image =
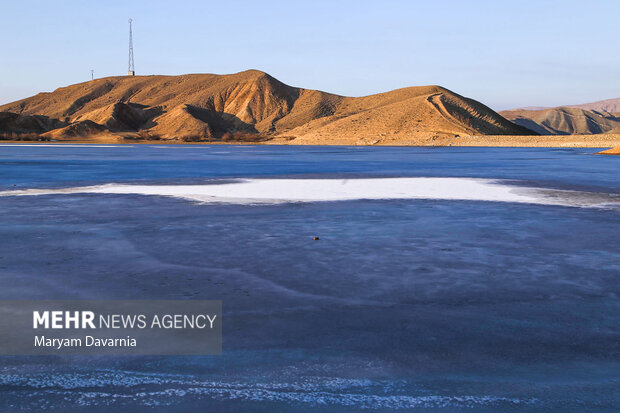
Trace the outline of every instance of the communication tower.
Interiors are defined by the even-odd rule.
[[[132,28],[132,21],[131,17],[128,21],[129,23],[129,47],[128,68],[128,76],[134,76],[135,74],[134,59],[133,49]]]

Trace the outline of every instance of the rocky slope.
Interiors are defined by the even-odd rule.
[[[75,136],[92,136],[105,133],[138,134],[152,138],[190,140],[216,140],[243,137],[302,139],[328,138],[345,135],[355,140],[370,141],[387,138],[394,140],[423,136],[492,135],[526,135],[532,132],[507,120],[479,102],[464,97],[438,86],[411,87],[364,97],[346,97],[318,91],[288,86],[263,72],[251,70],[230,75],[194,74],[178,76],[161,76],[109,77],[61,88],[49,93],[43,93],[0,107],[0,132],[33,132],[57,139]]]

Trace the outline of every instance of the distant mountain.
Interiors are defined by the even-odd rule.
[[[620,98],[616,98],[614,99],[610,99],[589,103],[577,105],[569,105],[568,107],[580,108],[582,109],[601,112],[620,113]]]
[[[541,110],[548,109],[551,107],[535,106],[526,106],[528,107],[519,108],[522,110],[527,110],[536,111]]]
[[[45,134],[49,137],[86,136],[108,133],[137,133],[162,139],[211,140],[232,139],[236,136],[287,137],[350,136],[362,139],[372,139],[387,135],[402,138],[436,134],[451,136],[467,134],[515,135],[532,134],[529,130],[514,124],[479,102],[461,96],[439,86],[410,87],[376,95],[354,98],[289,86],[263,72],[251,70],[230,75],[196,74],[177,76],[128,76],[103,78],[58,89],[50,93],[43,93],[0,107],[8,121],[0,124],[0,133],[30,131]],[[35,125],[31,130],[27,126],[29,122]]]
[[[613,113],[591,110],[575,107],[558,107],[540,110],[531,110],[519,109],[499,112],[501,115],[515,123],[543,135],[597,134],[604,133],[608,133],[620,127],[620,117]]]

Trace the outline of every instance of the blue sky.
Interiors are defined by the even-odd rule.
[[[459,1],[266,1],[84,1],[0,1],[0,36],[2,40],[0,72],[0,104],[89,79],[92,68],[96,77],[124,74],[127,70],[127,18],[133,17],[136,73],[140,74],[231,73],[251,68],[264,70],[287,84],[353,96],[367,95],[406,86],[438,84],[484,103],[497,110],[525,106],[547,106],[582,103],[620,96],[620,60],[617,17],[620,13],[620,2],[599,0],[585,1],[487,1],[481,0]]]

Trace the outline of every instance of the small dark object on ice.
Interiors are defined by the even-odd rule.
[[[313,240],[319,240],[321,239],[317,236],[313,237]]]

